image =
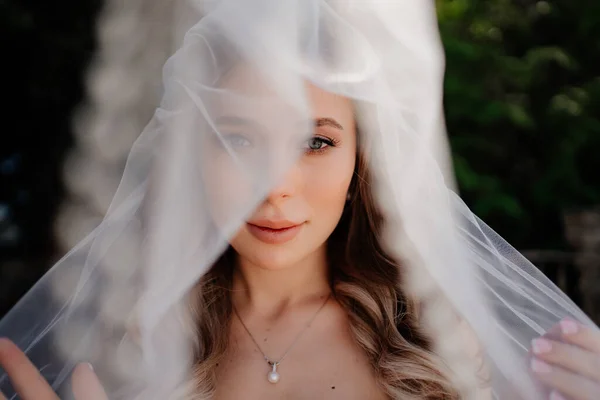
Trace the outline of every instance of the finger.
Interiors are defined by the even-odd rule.
[[[578,323],[570,319],[564,319],[560,322],[561,338],[567,342],[581,347],[600,356],[600,331],[597,329],[593,329]]]
[[[532,341],[532,352],[540,359],[551,364],[560,366],[572,372],[600,382],[600,356],[576,346],[555,341],[544,338],[539,338]]]
[[[109,400],[99,380],[94,372],[90,364],[82,363],[77,365],[72,374],[72,388],[75,400]]]
[[[538,379],[543,383],[559,392],[570,399],[575,400],[597,400],[600,389],[600,384],[589,379],[573,373],[558,366],[548,364],[543,361],[536,358],[532,358],[531,363],[531,368]]]
[[[0,339],[0,364],[9,376],[10,380],[19,396],[24,400],[60,400],[54,392],[50,386],[41,375],[38,370],[21,350],[9,340],[5,339]]]
[[[7,398],[2,394],[4,393],[0,392],[0,400],[7,400]]]

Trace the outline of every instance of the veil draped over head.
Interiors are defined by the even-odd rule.
[[[359,133],[359,147],[373,175],[372,192],[386,221],[380,242],[401,263],[404,291],[422,305],[422,318],[437,351],[454,375],[450,377],[465,399],[474,397],[479,367],[468,354],[469,340],[475,340],[490,374],[489,384],[498,399],[541,399],[548,395],[529,372],[529,343],[567,316],[591,327],[595,326],[559,289],[467,208],[454,191],[442,112],[443,56],[433,2],[424,0],[283,0],[181,0],[172,6],[186,6],[188,11],[173,20],[174,33],[186,32],[163,69],[163,96],[152,118],[131,149],[120,186],[102,223],[49,271],[0,322],[0,336],[11,338],[30,358],[57,392],[67,397],[71,370],[80,360],[92,363],[111,399],[178,399],[190,376],[197,333],[190,322],[189,292],[226,249],[230,238],[303,153],[302,145],[313,133],[312,113],[306,90],[307,83],[352,99]],[[5,374],[0,369],[0,391],[14,397]],[[457,321],[466,322],[474,338],[465,339]],[[115,99],[123,88],[112,88]]]

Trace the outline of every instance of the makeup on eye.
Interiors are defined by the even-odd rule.
[[[257,135],[256,132],[260,132],[262,128],[259,123],[250,119],[232,115],[223,115],[215,118],[214,123],[219,133],[215,138],[221,147],[228,147],[239,150],[251,147],[256,143],[252,138],[256,139]]]
[[[253,141],[247,135],[240,133],[222,131],[218,134],[211,135],[210,143],[212,147],[219,149],[221,151],[233,151],[238,152],[246,150],[251,149],[254,145]]]
[[[223,134],[222,136],[225,141],[233,148],[241,148],[248,147],[252,146],[252,142],[245,135],[237,133],[229,133],[227,134]]]
[[[306,140],[303,147],[306,153],[312,153],[321,152],[330,147],[338,146],[339,140],[321,135],[314,135]],[[234,149],[239,149],[251,147],[253,145],[252,141],[242,134],[234,133],[229,134],[223,134],[221,137],[220,142],[226,142],[228,146]]]
[[[260,137],[259,142],[263,142],[266,138],[264,134],[259,134],[256,132],[267,131],[264,129],[259,129],[263,125],[250,119],[233,116],[221,116],[215,120],[217,126],[222,126],[219,128],[220,134],[215,137],[218,145],[223,148],[229,148],[233,150],[240,151],[252,148],[259,144],[255,141]],[[301,147],[306,154],[319,154],[332,147],[336,147],[341,140],[335,138],[344,130],[342,125],[333,118],[325,117],[320,117],[311,120],[313,131],[303,139]]]
[[[339,140],[319,135],[316,136],[313,136],[306,141],[304,149],[307,154],[318,154],[324,152],[329,148],[338,146]]]

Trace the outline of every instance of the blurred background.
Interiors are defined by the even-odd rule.
[[[473,211],[534,263],[600,324],[600,2],[577,0],[536,1],[530,0],[437,0],[438,12],[447,59],[445,90],[446,117],[461,194]],[[98,222],[109,203],[129,146],[153,112],[150,106],[138,116],[139,125],[126,127],[129,133],[114,140],[90,140],[77,134],[76,111],[86,96],[85,79],[99,41],[96,20],[104,3],[100,0],[65,0],[59,4],[32,0],[4,0],[0,2],[0,26],[3,38],[3,89],[10,108],[4,108],[4,126],[0,148],[0,317],[5,314],[48,268]],[[114,7],[150,7],[139,0],[106,0]],[[148,42],[169,40],[158,29],[148,29]],[[144,12],[159,16],[162,9],[156,6]]]

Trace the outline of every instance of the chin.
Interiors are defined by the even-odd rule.
[[[262,269],[275,271],[278,270],[283,270],[292,267],[307,256],[303,252],[299,252],[295,249],[281,247],[277,246],[260,244],[255,244],[250,251],[238,251],[238,254],[256,266]]]
[[[249,262],[253,265],[262,269],[275,271],[282,270],[293,267],[313,253],[319,246],[311,241],[306,241],[307,237],[301,234],[293,240],[284,244],[271,244],[260,241],[246,231],[238,234],[231,243],[232,246],[239,256]]]

